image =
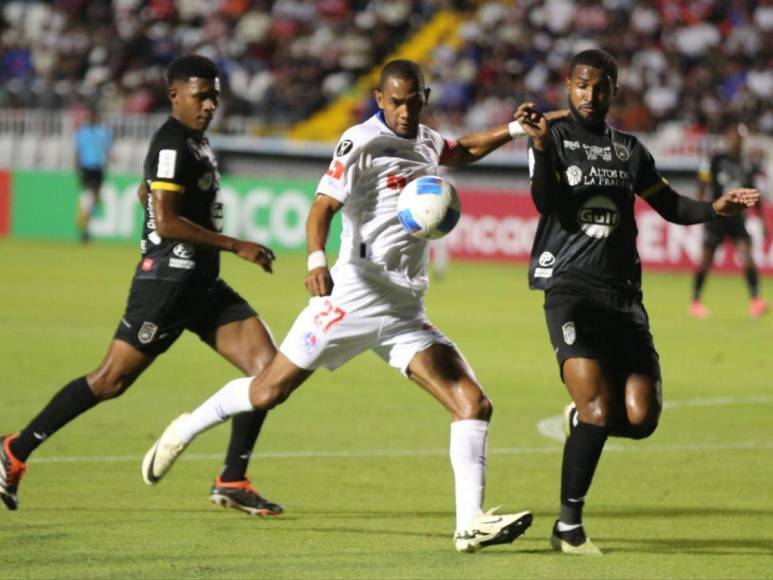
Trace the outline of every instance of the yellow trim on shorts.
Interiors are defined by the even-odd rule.
[[[154,181],[150,183],[150,190],[161,190],[179,192],[185,192],[185,187],[181,185],[170,182],[160,181]]]
[[[669,185],[667,180],[661,177],[661,180],[657,182],[653,185],[638,194],[642,199],[646,199],[650,196],[660,191]]]

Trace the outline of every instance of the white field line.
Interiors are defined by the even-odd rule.
[[[444,457],[448,455],[448,449],[412,449],[399,450],[371,449],[370,450],[346,451],[305,450],[282,452],[266,452],[253,454],[253,459],[296,459],[300,458],[359,459],[440,456]],[[607,444],[604,452],[678,452],[773,449],[773,440],[769,441],[751,441],[732,443],[702,444],[644,444],[634,445]],[[29,463],[38,464],[71,463],[129,463],[136,462],[139,467],[143,457],[139,455],[127,455],[123,456],[81,456],[39,457],[30,459]],[[563,450],[559,445],[529,448],[524,447],[508,448],[491,448],[488,455],[501,455],[505,456],[543,454],[557,454]],[[178,461],[215,461],[224,459],[224,453],[213,453],[199,454],[191,453],[182,455]]]
[[[745,396],[739,397],[729,396],[710,398],[697,398],[681,400],[665,401],[663,407],[664,410],[670,410],[689,407],[706,407],[736,405],[765,404],[773,403],[773,396],[761,395],[756,396]],[[537,430],[545,437],[556,441],[563,442],[565,438],[563,426],[563,415],[561,414],[540,420],[537,424]],[[609,444],[604,448],[609,450]]]

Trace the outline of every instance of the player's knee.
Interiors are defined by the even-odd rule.
[[[250,367],[247,371],[249,375],[256,376],[260,375],[274,357],[276,353],[276,349],[264,349],[254,354],[251,358]]]
[[[250,398],[253,408],[267,411],[272,409],[282,403],[288,398],[291,391],[280,384],[272,385],[268,385],[260,383],[255,378],[250,387]]]
[[[493,412],[493,402],[478,388],[476,389],[465,389],[462,396],[457,399],[453,414],[457,420],[465,420],[472,419],[489,421]]]
[[[647,438],[654,433],[658,425],[657,419],[656,421],[647,422],[636,424],[632,423],[627,431],[628,438],[638,440]]]
[[[112,373],[98,373],[89,376],[87,381],[92,392],[98,401],[103,401],[118,397],[126,391],[133,381],[128,376]]]
[[[610,418],[610,410],[606,398],[602,397],[598,397],[581,404],[576,403],[580,422],[600,426],[608,426]]]
[[[636,426],[653,424],[657,425],[660,413],[660,405],[656,401],[648,405],[627,405],[627,419],[630,424]]]

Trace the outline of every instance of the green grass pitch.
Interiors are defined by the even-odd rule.
[[[688,276],[645,273],[645,299],[662,362],[667,407],[656,435],[643,442],[609,440],[586,507],[586,525],[592,538],[607,554],[601,559],[578,559],[552,553],[547,540],[557,511],[561,443],[541,435],[537,422],[559,414],[568,399],[558,377],[542,318],[541,295],[527,291],[523,266],[454,263],[447,281],[432,284],[427,301],[432,321],[458,343],[494,401],[486,504],[509,510],[531,509],[536,516],[532,528],[512,545],[495,547],[473,555],[454,553],[451,540],[454,525],[451,470],[447,456],[449,418],[439,404],[369,353],[333,373],[321,371],[268,418],[251,467],[252,480],[266,496],[284,504],[287,513],[279,518],[262,520],[210,505],[207,494],[225,448],[227,426],[216,428],[197,439],[168,477],[155,488],[142,484],[140,458],[173,416],[190,409],[238,373],[192,336],[185,336],[120,399],[100,406],[62,430],[36,453],[20,489],[20,511],[0,511],[0,578],[570,578],[773,578],[773,318],[749,321],[744,284],[739,277],[711,277],[705,297],[714,317],[704,322],[686,317],[690,280]],[[20,429],[60,386],[98,365],[120,316],[138,253],[135,247],[96,244],[91,246],[0,240],[0,433]],[[303,257],[280,254],[272,277],[229,255],[223,258],[224,277],[262,313],[279,341],[305,302]],[[770,279],[762,287],[773,294]]]

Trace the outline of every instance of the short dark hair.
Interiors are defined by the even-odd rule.
[[[176,58],[168,67],[166,73],[167,81],[169,85],[178,80],[187,81],[192,77],[196,77],[214,81],[219,75],[218,68],[212,60],[204,56],[196,54],[189,54]]]
[[[618,72],[618,66],[616,61],[610,53],[600,49],[588,49],[575,54],[571,61],[569,70],[570,76],[576,65],[584,65],[593,67],[602,70],[615,86],[617,84]]]
[[[425,81],[423,73],[419,65],[413,61],[405,59],[399,59],[390,61],[383,66],[380,77],[380,87],[382,90],[387,79],[394,78],[405,80],[416,80],[421,87],[425,87]]]

